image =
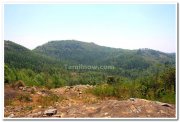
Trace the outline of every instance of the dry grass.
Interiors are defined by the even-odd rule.
[[[45,96],[41,96],[37,99],[37,103],[42,106],[45,107],[49,106],[53,106],[56,102],[59,102],[63,100],[64,98],[51,93],[50,95]]]

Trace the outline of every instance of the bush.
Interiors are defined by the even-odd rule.
[[[101,84],[103,85],[99,85],[92,89],[92,93],[96,95],[101,97],[105,97],[114,96],[114,92],[115,94],[114,90],[115,90],[113,86],[105,84]]]
[[[128,99],[131,97],[135,96],[136,95],[133,95],[137,93],[133,91],[135,90],[132,91],[130,88],[130,83],[126,82],[128,83],[120,84],[117,83],[116,85],[112,84],[114,85],[104,84],[98,85],[94,88],[92,89],[91,93],[95,95],[103,98],[104,97],[116,97],[116,98],[121,100]],[[131,93],[134,92],[134,94]]]
[[[116,82],[115,78],[113,76],[109,76],[108,78],[107,76],[107,84],[115,84]]]

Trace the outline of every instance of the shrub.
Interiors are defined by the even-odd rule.
[[[110,85],[104,84],[100,85],[99,85],[92,89],[92,93],[98,96],[103,97],[114,96],[114,87]]]
[[[129,84],[127,83],[125,84],[120,85],[118,84],[114,85],[113,83],[113,85],[105,84],[98,85],[94,88],[92,89],[91,93],[93,93],[95,95],[103,98],[104,97],[115,97],[122,100],[123,99],[127,99],[133,96],[130,95],[132,95],[131,92],[132,92],[129,88]]]
[[[115,84],[116,82],[115,78],[113,76],[109,76],[108,78],[107,76],[107,84]]]

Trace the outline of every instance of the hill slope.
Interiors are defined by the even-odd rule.
[[[48,68],[50,66],[59,66],[60,63],[57,61],[49,57],[42,55],[37,54],[26,48],[11,41],[5,41],[4,45],[5,55],[5,63],[13,67],[21,69],[22,68],[28,68],[33,70],[38,71],[42,70],[44,68]]]
[[[119,68],[128,69],[145,69],[154,64],[154,63],[158,63],[163,64],[161,63],[175,64],[175,54],[169,54],[149,49],[129,50],[100,46],[93,43],[89,43],[72,40],[63,40],[61,41],[52,41],[45,44],[34,49],[33,51],[37,53],[52,57],[63,61],[68,61],[72,63],[78,64],[93,65],[111,65],[115,66]]]

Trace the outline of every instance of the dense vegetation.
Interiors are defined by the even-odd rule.
[[[166,102],[175,103],[175,90],[176,80],[175,76],[176,72],[175,67],[175,54],[173,53],[169,54],[149,49],[127,50],[99,46],[93,43],[87,43],[78,41],[70,40],[63,41],[52,41],[40,46],[33,50],[30,50],[22,46],[17,44],[10,41],[5,41],[5,63],[4,67],[5,71],[5,83],[14,84],[16,81],[21,80],[28,86],[35,86],[51,88],[55,88],[67,85],[85,84],[96,85],[96,87],[90,92],[101,97],[116,97],[120,99],[126,99],[130,97],[136,97],[162,101]],[[98,69],[70,69],[65,66],[75,66],[80,64],[82,65],[105,66],[112,66],[115,68],[113,69],[102,70]]]

